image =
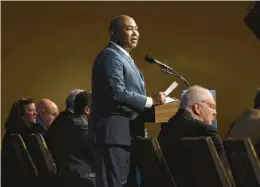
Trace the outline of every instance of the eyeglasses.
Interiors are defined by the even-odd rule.
[[[53,116],[53,117],[57,117],[59,115],[56,113],[51,113],[50,111],[46,110],[43,111],[45,112]]]
[[[205,103],[211,108],[215,110],[216,110],[216,105],[205,101],[200,101],[204,103]]]

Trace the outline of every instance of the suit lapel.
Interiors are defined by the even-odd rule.
[[[115,50],[125,58],[132,68],[136,74],[141,85],[142,85],[141,87],[143,94],[146,94],[145,88],[144,79],[143,75],[139,69],[135,64],[133,60],[130,56],[128,56],[125,54],[112,43],[111,44],[110,42],[109,47]]]
[[[138,67],[136,66],[134,62],[132,62],[134,65],[136,70],[137,70],[140,77],[139,81],[140,79],[141,81],[142,86],[142,90],[144,94],[145,95],[146,95],[145,84],[144,77],[142,73]]]

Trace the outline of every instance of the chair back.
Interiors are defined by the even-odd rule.
[[[181,142],[182,142],[183,153],[185,160],[186,158],[187,164],[186,162],[187,179],[192,186],[201,187],[231,187],[232,185],[229,179],[225,169],[220,159],[213,142],[210,137],[188,137],[186,138],[182,138]]]
[[[164,157],[159,144],[156,138],[145,138],[137,137],[135,141],[134,150],[135,160],[139,169],[140,169],[141,181],[141,186],[144,187],[156,187],[160,186],[171,187],[175,187],[177,186],[172,176]]]
[[[248,137],[247,139],[239,140],[234,140],[230,139],[226,140],[223,141],[226,153],[233,176],[234,179],[236,184],[236,187],[260,187],[260,165],[256,152],[252,143],[250,139]]]

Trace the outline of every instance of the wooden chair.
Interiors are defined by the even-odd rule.
[[[20,185],[31,187],[29,186],[34,186],[39,183],[38,182],[39,177],[37,168],[36,168],[35,164],[32,159],[30,154],[24,141],[20,134],[11,134],[4,138],[4,140],[2,150],[2,183],[3,187],[10,187]]]
[[[27,145],[28,149],[37,168],[39,173],[39,176],[42,186],[48,186],[53,183],[57,170],[56,165],[52,156],[49,150],[43,137],[40,133],[34,133],[29,136],[27,143]]]
[[[191,138],[182,138],[181,143],[182,141],[182,146],[184,158],[183,160],[186,160],[186,165],[187,179],[192,186],[201,187],[231,187],[232,185],[229,179],[225,169],[221,161],[213,143],[211,137],[199,137],[197,138],[193,137]]]
[[[260,166],[258,158],[253,145],[250,139],[248,138],[249,139],[238,140],[234,140],[230,139],[226,140],[223,141],[226,153],[232,172],[236,185],[236,187],[260,187]]]
[[[177,186],[172,176],[165,160],[159,144],[156,138],[143,138],[139,137],[141,138],[136,138],[134,145],[134,150],[133,154],[135,155],[134,158],[135,161],[140,170],[141,180],[141,186],[144,187],[175,187]]]

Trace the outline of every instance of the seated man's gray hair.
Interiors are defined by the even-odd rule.
[[[198,102],[201,102],[208,98],[210,94],[212,96],[209,90],[203,87],[198,85],[194,85],[189,88],[181,98],[180,105],[179,109],[180,108],[183,109],[187,109],[191,107],[193,105]]]
[[[81,89],[76,88],[76,89],[71,90],[66,100],[66,109],[72,112],[74,112],[74,101],[77,95],[83,91],[85,90]]]

